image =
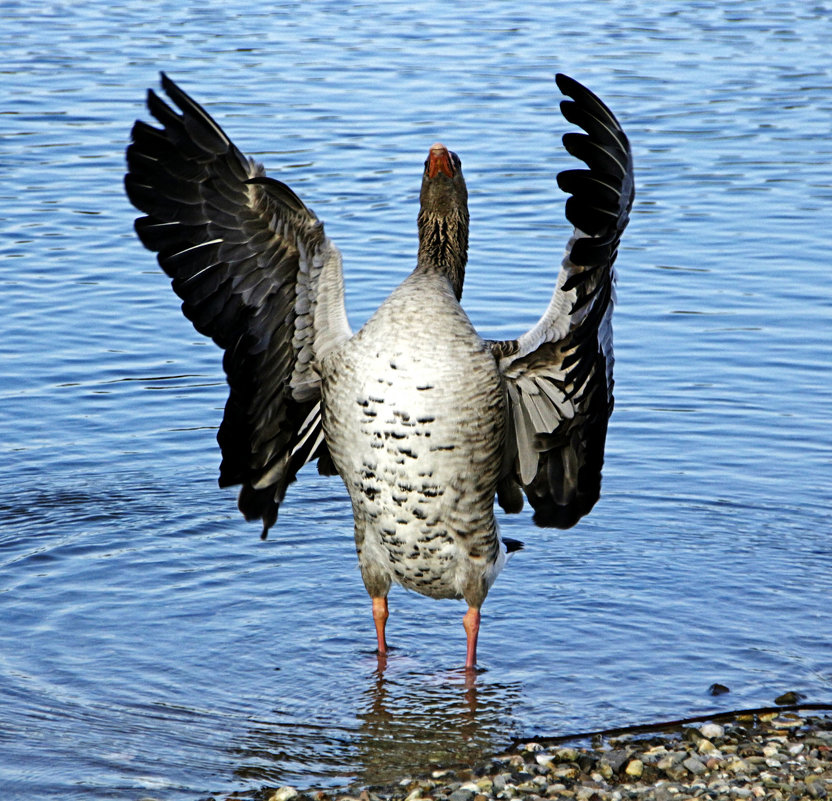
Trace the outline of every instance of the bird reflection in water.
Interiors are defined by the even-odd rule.
[[[512,730],[512,709],[520,697],[520,684],[492,681],[486,673],[461,669],[427,673],[415,672],[397,664],[397,659],[377,655],[378,663],[363,694],[357,715],[359,726],[356,744],[357,784],[371,785],[426,773],[441,767],[469,766],[486,759],[504,743]]]
[[[318,784],[372,786],[430,773],[439,768],[469,767],[487,759],[511,738],[515,731],[513,710],[521,701],[521,684],[494,681],[487,672],[473,672],[462,668],[431,673],[420,669],[406,657],[394,653],[389,657],[367,654],[364,690],[354,687],[356,708],[352,716],[343,706],[334,720],[332,710],[322,699],[319,716],[301,722],[287,709],[276,709],[271,720],[258,723],[234,750],[239,763],[236,774],[247,782],[273,785],[292,784],[299,788],[308,786],[310,774],[318,777]]]

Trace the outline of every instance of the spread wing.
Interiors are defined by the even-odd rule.
[[[223,362],[230,391],[218,437],[222,453],[219,485],[242,485],[238,506],[248,520],[263,519],[263,537],[274,522],[287,486],[306,462],[317,459],[319,472],[334,473],[321,428],[319,361],[333,348],[351,336],[345,310],[340,252],[324,234],[323,225],[288,186],[266,177],[262,166],[244,156],[216,122],[170,79],[162,73],[162,87],[179,112],[150,90],[146,104],[162,128],[136,121],[127,153],[126,194],[144,215],[136,220],[135,229],[144,246],[157,253],[160,266],[170,276],[184,313],[199,332],[212,338],[225,352]]]
[[[510,415],[503,474],[498,490],[498,502],[509,513],[522,509],[522,490],[535,510],[534,521],[541,526],[570,527],[591,509],[599,497],[607,424],[613,405],[612,305],[614,298],[614,266],[620,238],[627,224],[634,196],[633,164],[628,140],[615,116],[593,93],[572,79],[560,74],[555,78],[562,93],[572,99],[560,102],[563,116],[586,133],[568,133],[562,138],[566,151],[585,162],[589,169],[566,170],[558,175],[559,188],[571,194],[566,204],[566,217],[574,226],[549,307],[534,327],[517,340],[490,343],[506,383]]]

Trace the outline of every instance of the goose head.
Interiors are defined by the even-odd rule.
[[[431,147],[425,163],[420,196],[420,210],[418,218],[419,240],[418,269],[429,270],[438,270],[444,273],[450,281],[457,299],[461,297],[467,259],[469,218],[467,203],[468,195],[459,157],[438,142]]]

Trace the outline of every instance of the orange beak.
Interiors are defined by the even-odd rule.
[[[428,163],[427,172],[428,178],[433,178],[440,172],[444,173],[447,177],[454,178],[454,170],[450,155],[446,147],[440,143],[436,143],[430,149],[428,157]]]

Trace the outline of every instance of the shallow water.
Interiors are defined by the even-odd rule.
[[[731,4],[610,2],[587,11],[563,4],[528,11],[522,4],[489,2],[466,14],[441,3],[356,5],[317,2],[237,9],[211,1],[199,4],[2,4],[3,97],[0,118],[0,780],[3,798],[192,798],[288,782],[305,787],[381,781],[441,763],[478,759],[520,734],[558,734],[760,704],[791,688],[818,702],[832,698],[830,497],[832,285],[829,280],[829,210],[832,193],[830,3]],[[395,649],[382,673],[374,656],[369,604],[356,567],[344,487],[309,470],[292,488],[277,528],[265,544],[236,513],[233,491],[218,491],[216,434],[226,394],[219,353],[182,319],[167,280],[132,234],[133,212],[122,193],[123,147],[161,68],[208,107],[239,145],[292,185],[322,218],[344,254],[349,313],[356,328],[413,265],[419,178],[426,149],[438,138],[461,154],[471,195],[472,239],[464,306],[486,337],[509,337],[528,329],[545,306],[568,232],[553,174],[572,165],[561,148],[554,72],[565,71],[594,88],[620,116],[634,145],[639,198],[619,256],[619,304],[616,314],[616,407],[609,433],[603,497],[589,517],[567,532],[535,530],[527,513],[500,520],[504,534],[527,542],[488,596],[479,650],[484,671],[473,686],[458,669],[463,659],[462,606],[393,591],[389,634]],[[718,681],[732,693],[712,699],[706,689]]]

